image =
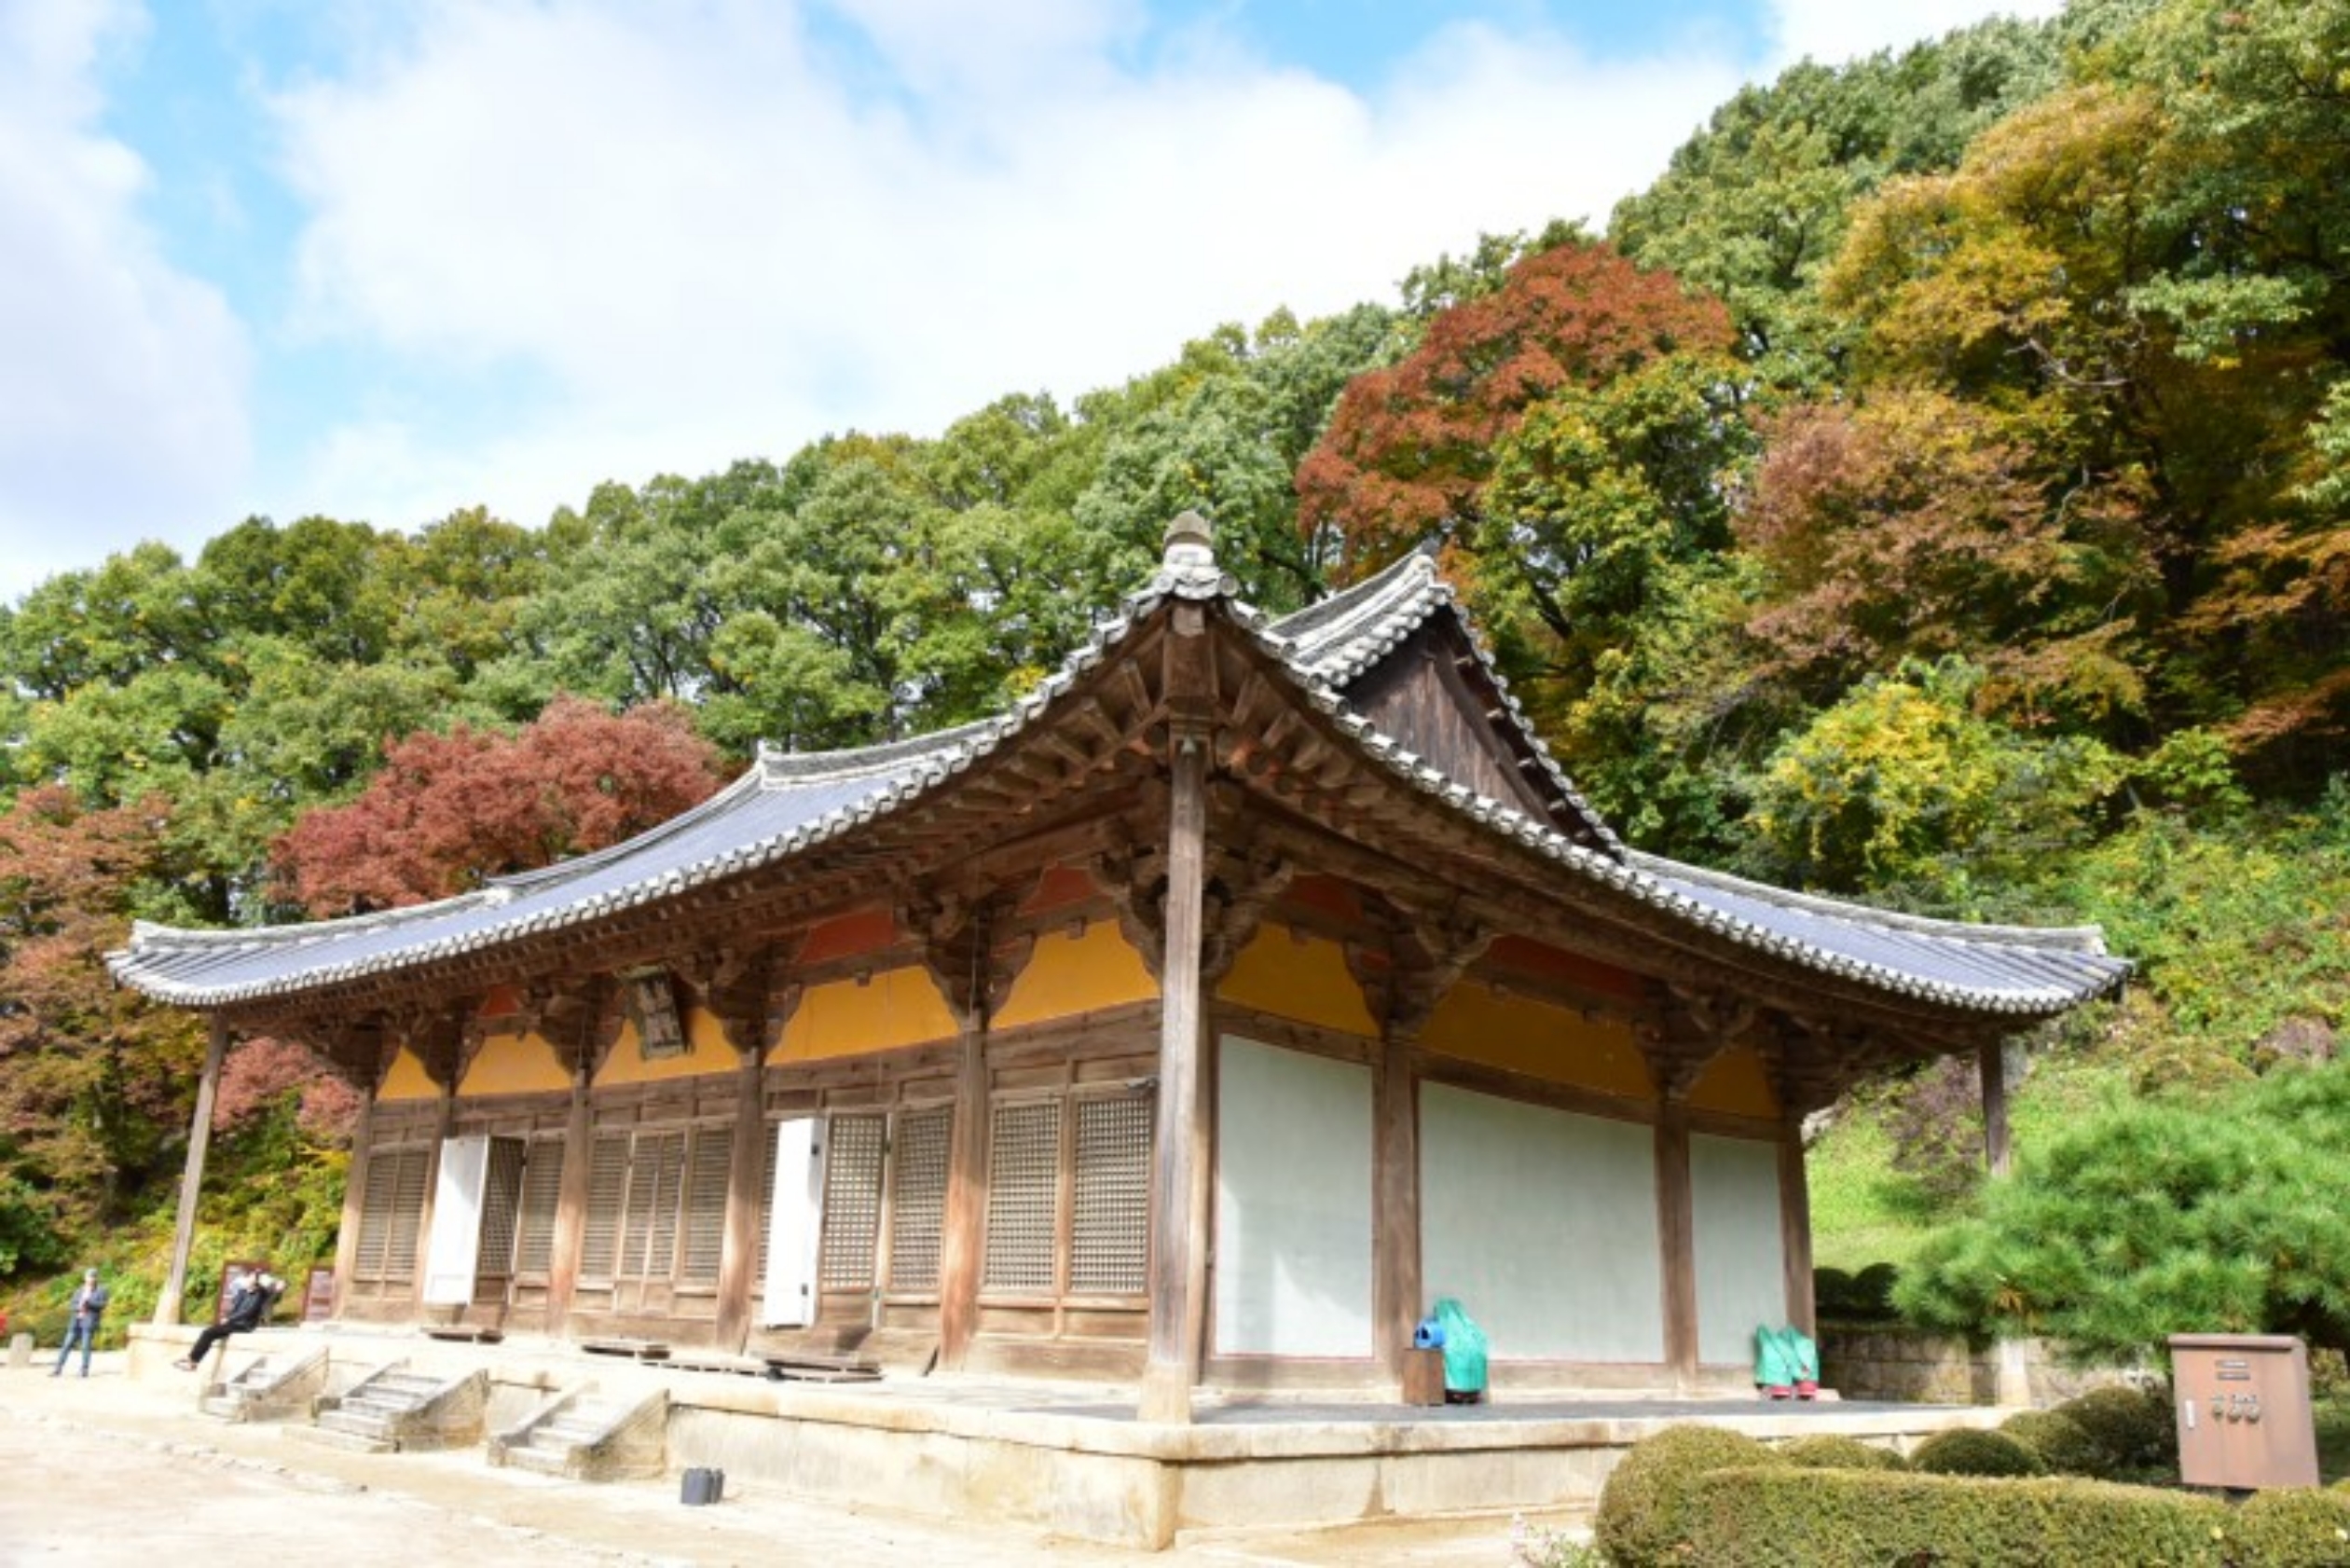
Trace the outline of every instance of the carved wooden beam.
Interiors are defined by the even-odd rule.
[[[418,1061],[430,1080],[446,1092],[453,1093],[460,1080],[465,1061],[465,1033],[475,1009],[476,998],[468,997],[386,1011],[386,1021],[391,1030]]]
[[[925,967],[940,989],[959,1027],[969,1029],[979,1025],[1000,1006],[1034,952],[1034,933],[1021,933],[1001,941],[996,933],[1029,896],[1044,871],[1038,865],[1024,885],[997,887],[977,896],[953,887],[924,886],[902,892],[892,910],[898,926],[916,939]]]
[[[592,1079],[617,1039],[625,1015],[618,983],[611,974],[598,973],[586,976],[546,976],[524,987],[521,1012],[528,1027],[546,1043],[565,1075],[574,1080]]]
[[[1386,938],[1377,948],[1358,942],[1346,944],[1348,965],[1388,1038],[1406,1043],[1415,1042],[1443,998],[1502,933],[1497,928],[1468,912],[1458,899],[1447,901],[1424,899],[1410,891],[1376,893],[1372,911]]]
[[[674,970],[691,992],[697,1005],[716,1017],[729,1044],[744,1058],[763,1060],[769,1042],[769,1002],[774,949],[769,943],[706,947],[678,961]]]
[[[1255,836],[1234,813],[1225,813],[1220,836],[1212,834],[1207,855],[1202,928],[1202,984],[1211,992],[1220,983],[1260,927],[1266,910],[1281,896],[1296,874],[1297,865],[1275,846]]]

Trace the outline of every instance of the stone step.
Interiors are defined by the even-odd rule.
[[[216,1396],[204,1397],[199,1408],[204,1414],[227,1420],[235,1420],[242,1413],[240,1401],[232,1396]]]
[[[342,1430],[323,1424],[324,1417],[321,1416],[322,1424],[285,1427],[286,1435],[297,1440],[345,1451],[367,1453],[389,1453],[397,1451],[397,1444],[387,1439]]]
[[[504,1460],[509,1465],[539,1473],[558,1476],[567,1476],[568,1448],[550,1448],[529,1447],[505,1450]]]
[[[321,1411],[315,1418],[315,1426],[319,1429],[338,1432],[352,1436],[385,1441],[391,1440],[392,1425],[387,1420],[363,1412],[355,1412],[346,1407]]]

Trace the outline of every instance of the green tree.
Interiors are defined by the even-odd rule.
[[[2350,1349],[2350,1236],[2341,1218],[2350,1208],[2350,1063],[2282,1070],[2218,1099],[2164,1100],[2114,1107],[2069,1132],[1985,1190],[1981,1213],[1931,1237],[1896,1287],[1896,1303],[1911,1321],[1954,1332],[2053,1337],[2100,1359],[2159,1354],[2175,1332],[2292,1333],[2320,1347]]]

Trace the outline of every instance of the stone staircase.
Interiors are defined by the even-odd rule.
[[[315,1403],[312,1426],[293,1429],[293,1435],[324,1445],[362,1452],[414,1451],[466,1446],[483,1439],[489,1381],[488,1371],[479,1369],[452,1378],[408,1369],[405,1362],[395,1362],[371,1374],[341,1396],[323,1396]]]
[[[308,1415],[325,1386],[329,1362],[323,1348],[293,1358],[270,1355],[259,1355],[224,1381],[208,1384],[199,1406],[206,1414],[232,1422],[277,1420]]]
[[[557,1393],[515,1425],[490,1437],[488,1443],[488,1462],[572,1479],[597,1481],[657,1477],[666,1470],[668,1396],[661,1390],[643,1396],[605,1397],[591,1384]]]

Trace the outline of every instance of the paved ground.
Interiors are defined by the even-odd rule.
[[[477,1449],[447,1454],[357,1455],[303,1443],[274,1425],[227,1424],[199,1414],[192,1397],[124,1377],[118,1355],[98,1356],[91,1378],[48,1378],[46,1357],[28,1368],[0,1368],[0,1565],[72,1563],[76,1568],[152,1568],[227,1561],[426,1563],[679,1565],[831,1563],[866,1568],[1000,1568],[1040,1563],[1065,1568],[1159,1563],[1299,1568],[1309,1565],[1393,1564],[1407,1568],[1507,1568],[1513,1560],[1509,1526],[1488,1520],[1377,1526],[1301,1534],[1255,1535],[1189,1544],[1166,1554],[1143,1554],[994,1529],[821,1506],[732,1482],[725,1501],[694,1508],[680,1503],[678,1481],[588,1485],[486,1465]]]

